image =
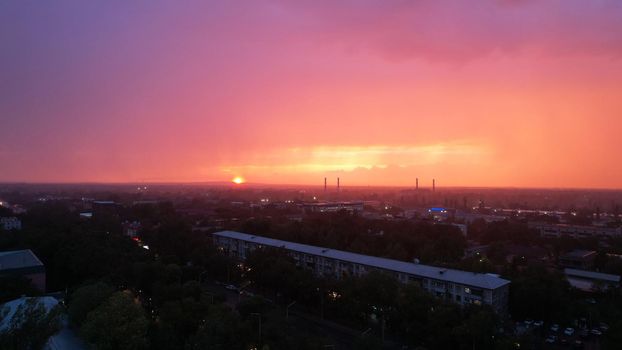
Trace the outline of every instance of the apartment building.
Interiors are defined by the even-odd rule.
[[[531,222],[527,225],[532,229],[535,229],[539,231],[541,236],[550,237],[570,236],[574,238],[595,237],[613,237],[622,235],[622,227],[611,227],[589,226],[578,225],[560,224],[551,224],[545,223]]]
[[[232,231],[222,231],[213,234],[215,244],[225,253],[233,257],[244,260],[250,252],[257,248],[266,247],[285,249],[288,253],[301,267],[311,270],[318,276],[331,277],[339,279],[349,276],[360,276],[371,271],[381,271],[392,275],[402,283],[414,283],[436,296],[462,305],[473,304],[490,304],[498,313],[506,313],[510,281],[503,279],[496,275],[471,272],[432,266],[389,259],[280,240]]]

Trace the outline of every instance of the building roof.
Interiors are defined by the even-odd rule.
[[[588,258],[594,255],[596,255],[596,251],[590,250],[574,250],[565,254],[560,258],[565,259],[583,259]]]
[[[46,312],[50,311],[60,303],[55,297],[48,296],[42,297],[22,297],[8,302],[0,306],[0,311],[4,316],[0,323],[0,333],[10,327],[14,317],[18,309],[25,306],[29,301],[33,301],[39,303],[45,308]],[[49,338],[43,348],[45,350],[82,350],[87,348],[84,343],[69,326],[66,316],[62,314],[61,319],[61,327],[60,331]]]
[[[600,280],[617,283],[620,283],[621,278],[619,275],[615,275],[596,272],[576,269],[567,268],[564,269],[564,273],[569,276],[572,276],[596,280]]]
[[[0,222],[15,222],[20,220],[17,217],[13,216],[9,217],[0,217]]]
[[[8,302],[0,306],[0,310],[4,313],[4,318],[0,322],[0,331],[7,329],[10,325],[12,321],[13,317],[20,306],[24,305],[30,300],[34,300],[42,304],[47,311],[49,311],[58,304],[58,300],[52,297],[46,297],[22,297]]]
[[[262,245],[274,247],[279,247],[298,252],[369,266],[392,271],[415,275],[427,278],[452,282],[470,286],[488,289],[493,289],[501,287],[511,282],[495,275],[471,272],[419,264],[360,254],[303,244],[247,234],[234,231],[222,231],[214,233],[214,235],[252,242]]]
[[[302,203],[303,206],[318,207],[336,207],[355,206],[361,206],[365,204],[362,202],[314,202],[312,203]]]
[[[38,258],[29,248],[25,250],[10,251],[0,252],[0,271],[17,269],[33,267],[40,266],[44,266],[42,262]]]
[[[97,200],[93,201],[93,204],[108,205],[110,205],[117,204],[113,201],[108,201]]]

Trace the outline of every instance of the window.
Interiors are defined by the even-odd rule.
[[[473,289],[471,290],[471,294],[472,294],[476,296],[482,297],[483,295],[483,290],[479,289]]]

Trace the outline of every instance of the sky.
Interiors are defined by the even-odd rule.
[[[334,183],[339,176],[343,185],[383,185],[412,186],[418,177],[423,185],[435,178],[439,186],[480,186],[622,188],[622,0],[547,0],[415,1],[391,0],[143,1],[49,1],[7,0],[0,3],[0,182],[178,182],[227,181],[239,176],[252,183],[321,184],[326,176]]]

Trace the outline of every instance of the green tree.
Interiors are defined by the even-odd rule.
[[[512,286],[510,290],[510,312],[514,318],[519,319],[533,318],[540,319],[547,321],[552,320],[559,320],[568,316],[569,308],[571,302],[570,287],[564,276],[559,273],[548,272],[543,266],[534,266],[529,268],[518,277],[512,280]]]
[[[71,296],[68,309],[69,316],[72,322],[78,325],[82,325],[86,319],[89,312],[90,312],[96,308],[109,298],[114,292],[114,288],[106,283],[98,282],[98,283],[87,285],[77,289]]]
[[[133,350],[147,349],[148,343],[146,336],[149,324],[143,309],[130,292],[118,292],[113,295],[101,305],[87,315],[86,321],[82,326],[81,331],[86,341],[92,345],[97,349],[104,350],[122,349]]]
[[[242,323],[239,317],[229,309],[221,305],[216,305],[211,307],[207,316],[195,335],[190,339],[188,348],[194,350],[204,349],[215,350],[229,350],[248,349],[248,345],[251,344],[250,339],[254,339],[250,327],[246,324]]]

